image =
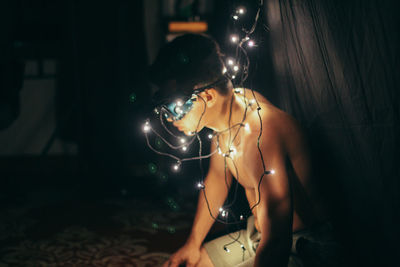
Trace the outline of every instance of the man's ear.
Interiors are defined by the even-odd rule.
[[[202,96],[206,103],[208,108],[212,107],[216,102],[218,93],[217,92],[214,88],[209,88],[211,89],[206,89],[205,91],[201,93],[201,98]]]

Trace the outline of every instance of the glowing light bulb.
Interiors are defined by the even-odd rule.
[[[179,160],[177,163],[172,166],[172,169],[175,171],[179,171],[181,164],[181,163]]]
[[[248,123],[246,123],[244,127],[246,131],[250,131],[250,127]]]
[[[182,138],[181,137],[180,141],[183,145],[186,141],[186,139]]]
[[[256,103],[256,100],[255,99],[251,99],[249,102],[251,106],[252,105]]]
[[[234,71],[238,71],[239,70],[239,66],[236,65],[233,67]]]
[[[151,127],[149,123],[150,122],[146,122],[144,126],[143,127],[143,131],[146,133],[150,131]]]
[[[227,71],[226,67],[224,67],[222,72],[224,75]]]
[[[236,35],[231,35],[231,37],[230,38],[233,43],[237,43],[239,39],[240,38]]]
[[[236,12],[240,14],[244,14],[245,13],[245,9],[243,7],[239,7]]]
[[[199,182],[197,185],[197,186],[199,189],[203,189],[205,187],[204,184],[203,184]]]
[[[211,135],[210,133],[208,136],[209,139],[212,139],[213,137],[212,133]]]
[[[177,113],[182,114],[183,112],[183,110],[181,108],[177,107],[175,108],[177,109],[175,109]]]
[[[191,131],[190,132],[189,130],[188,135],[191,136],[195,135],[195,132]]]
[[[229,150],[229,154],[233,156],[235,156],[237,153],[237,151],[235,147],[233,146],[231,146]]]
[[[222,152],[220,148],[219,147],[218,150],[218,154],[220,154],[221,156]]]
[[[222,217],[226,217],[227,213],[226,215],[226,211],[222,211],[221,215]]]
[[[275,174],[275,170],[271,170],[270,172],[271,174]]]
[[[230,252],[229,248],[225,247],[224,246],[224,250],[228,253]]]
[[[233,19],[236,20],[240,19],[239,18],[239,16],[235,15],[233,15]]]
[[[255,44],[253,40],[249,40],[247,44],[248,44],[249,47],[253,47]]]
[[[243,220],[244,219],[243,215],[240,215],[240,220]]]
[[[177,100],[176,105],[179,107],[183,105],[183,104],[181,100]]]
[[[228,65],[233,65],[234,63],[235,62],[231,59],[228,59],[227,63],[228,61]]]
[[[232,75],[232,79],[235,79],[237,77],[234,75]]]
[[[221,206],[219,209],[219,212],[222,212],[223,210],[223,208]]]
[[[183,151],[187,151],[187,147],[185,146],[183,146],[182,149]]]

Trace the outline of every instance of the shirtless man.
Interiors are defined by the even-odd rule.
[[[305,138],[298,124],[291,116],[274,106],[260,94],[242,89],[234,90],[229,79],[223,85],[201,81],[191,87],[192,91],[202,87],[201,91],[192,97],[192,106],[184,115],[175,120],[169,119],[181,132],[188,135],[205,127],[213,130],[219,137],[219,147],[223,154],[216,153],[211,157],[209,170],[204,181],[205,191],[209,204],[209,209],[203,194],[199,195],[197,210],[191,232],[185,244],[164,263],[163,267],[177,267],[184,264],[189,267],[198,266],[233,266],[242,262],[241,254],[237,263],[217,263],[211,256],[211,249],[207,250],[203,242],[214,221],[209,212],[215,217],[219,217],[219,210],[223,205],[228,193],[226,186],[224,156],[226,156],[228,184],[235,178],[244,187],[250,207],[259,202],[252,211],[254,216],[254,225],[260,236],[260,239],[253,258],[249,266],[262,266],[287,267],[292,245],[292,233],[310,227],[318,221],[313,209],[312,200],[313,194],[310,183],[311,172],[309,154]],[[192,67],[186,62],[181,63],[188,69],[204,66],[200,58],[206,58],[206,63],[210,64],[209,57],[220,56],[218,46],[207,37],[195,35],[188,35],[178,38],[162,51],[155,64],[167,64],[165,60],[161,60],[165,54],[171,55],[178,51],[178,56],[172,56],[172,60],[177,57],[182,58],[180,53],[184,53],[182,62],[188,58],[189,63],[194,62]],[[191,51],[199,41],[205,50],[211,41],[213,48],[217,53],[210,52],[203,55],[192,55]],[[171,93],[179,91],[179,79],[171,79],[171,76],[164,75],[164,79],[169,84]],[[260,178],[264,172],[263,163],[268,170],[274,170],[273,174],[265,174],[260,182]],[[261,135],[259,147],[262,152],[264,163],[261,159],[257,144],[260,131]],[[217,149],[215,137],[210,151]],[[226,130],[236,124],[231,130],[231,136]],[[238,131],[237,137],[232,141],[232,136]],[[229,153],[233,145],[236,153]],[[219,80],[212,76],[209,81]],[[220,75],[221,65],[216,76]],[[182,49],[189,46],[189,51]],[[246,111],[246,119],[242,121]],[[170,66],[163,66],[169,70]],[[205,75],[210,75],[209,70]],[[171,64],[172,68],[177,65]]]

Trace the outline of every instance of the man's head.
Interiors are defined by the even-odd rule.
[[[206,35],[192,34],[187,34],[178,37],[161,49],[159,54],[149,71],[150,80],[158,89],[155,95],[156,102],[162,105],[165,112],[165,116],[170,120],[175,120],[174,124],[179,129],[187,134],[190,132],[199,131],[204,127],[208,116],[205,112],[207,109],[212,108],[216,97],[222,97],[230,94],[232,86],[230,80],[225,77],[223,73],[224,66],[219,46],[215,41]]]

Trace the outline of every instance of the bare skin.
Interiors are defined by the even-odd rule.
[[[308,227],[317,222],[318,218],[313,205],[313,191],[311,187],[311,167],[308,147],[303,134],[297,123],[291,116],[274,106],[260,94],[254,93],[261,109],[259,111],[262,122],[262,134],[260,140],[260,149],[263,155],[264,163],[267,171],[274,170],[274,174],[264,175],[259,186],[260,179],[264,171],[263,165],[257,145],[257,141],[261,129],[261,125],[253,95],[250,90],[243,90],[239,93],[231,92],[227,95],[222,95],[216,90],[212,88],[202,92],[189,113],[181,120],[173,123],[178,129],[188,135],[195,130],[199,121],[198,132],[205,126],[219,133],[219,146],[223,154],[227,154],[234,147],[234,153],[230,153],[226,160],[228,168],[227,180],[230,184],[234,177],[245,188],[246,196],[251,208],[259,199],[259,203],[252,211],[255,217],[255,226],[261,234],[261,240],[256,252],[255,266],[287,266],[291,244],[292,232]],[[214,222],[206,205],[204,195],[200,194],[196,213],[191,233],[183,247],[173,254],[163,267],[176,267],[183,263],[189,267],[196,266],[200,267],[213,265],[206,251],[202,246],[203,241]],[[212,215],[216,218],[229,192],[226,187],[223,155],[215,154],[211,158],[209,170],[204,182],[205,190]],[[237,126],[230,131],[223,131],[233,125],[242,122],[246,106],[248,107],[244,123],[245,127]],[[212,151],[217,148],[217,141],[215,137],[212,146]],[[232,109],[230,123],[229,118],[231,103]],[[247,100],[243,100],[245,93]]]

